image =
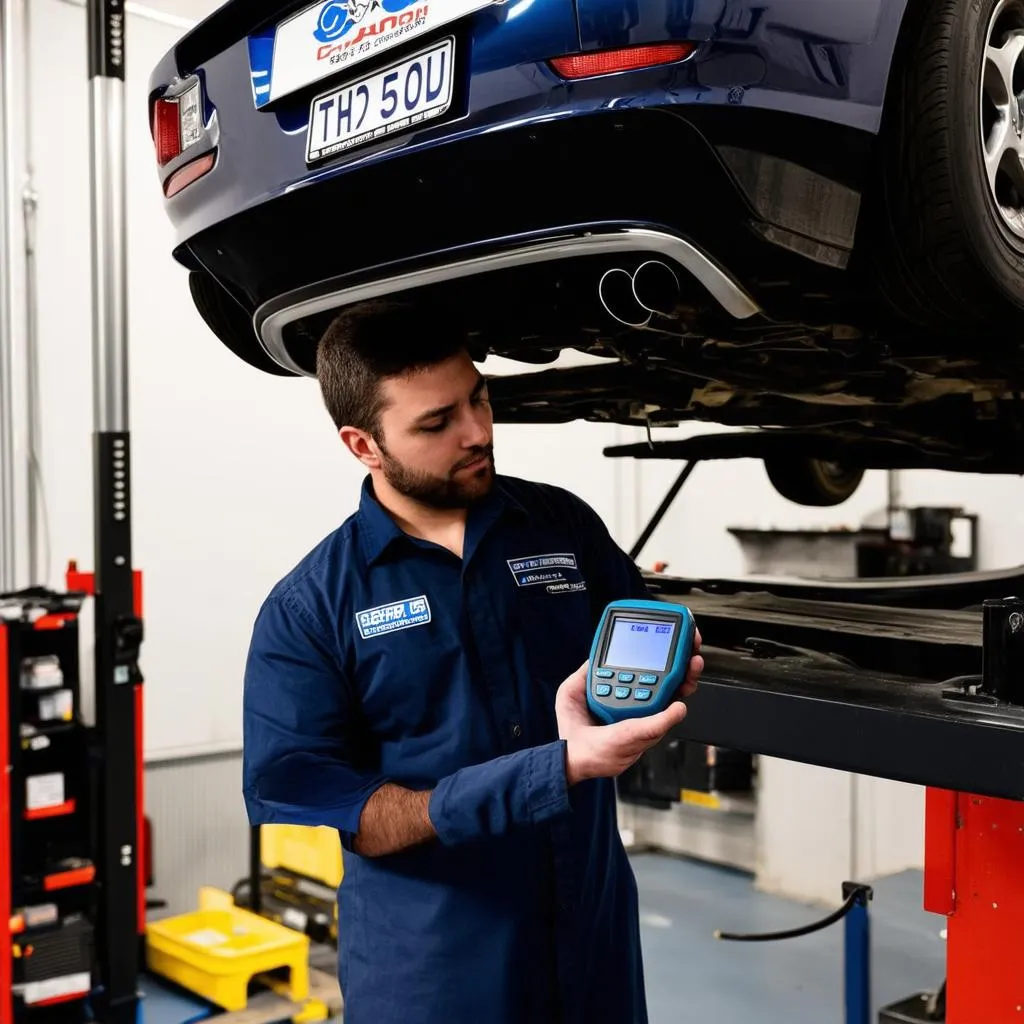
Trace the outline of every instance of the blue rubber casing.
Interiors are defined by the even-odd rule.
[[[625,599],[612,602],[606,607],[596,630],[591,649],[587,678],[587,703],[591,714],[606,725],[625,719],[647,716],[662,711],[678,696],[678,692],[685,680],[693,650],[695,634],[695,621],[689,609],[682,605],[669,602]],[[656,625],[673,624],[675,628],[664,668],[629,665],[608,666],[604,662],[615,625],[619,619],[629,619]]]

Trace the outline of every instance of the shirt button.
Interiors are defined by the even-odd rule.
[[[521,727],[519,723],[514,723],[511,730],[513,737],[518,738],[521,736],[522,731]]]

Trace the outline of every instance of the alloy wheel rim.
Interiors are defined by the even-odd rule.
[[[1005,227],[1024,242],[1024,4],[1019,0],[999,0],[990,16],[986,31],[980,87],[980,138],[982,162],[991,198]]]

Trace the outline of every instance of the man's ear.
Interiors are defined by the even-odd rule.
[[[382,463],[379,448],[368,433],[350,426],[340,428],[339,435],[343,444],[363,465],[370,469],[380,468]]]

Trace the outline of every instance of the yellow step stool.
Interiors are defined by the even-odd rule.
[[[282,868],[319,882],[335,890],[340,886],[343,875],[343,857],[339,834],[336,829],[324,826],[263,825],[261,829],[261,859],[264,866],[270,869]]]
[[[303,1003],[309,995],[309,940],[307,936],[235,905],[229,892],[204,886],[199,892],[199,910],[149,923],[147,927],[147,961],[149,969],[228,1011],[242,1010],[247,1006],[249,984],[257,975],[288,970],[288,982],[279,990],[295,1003]]]

